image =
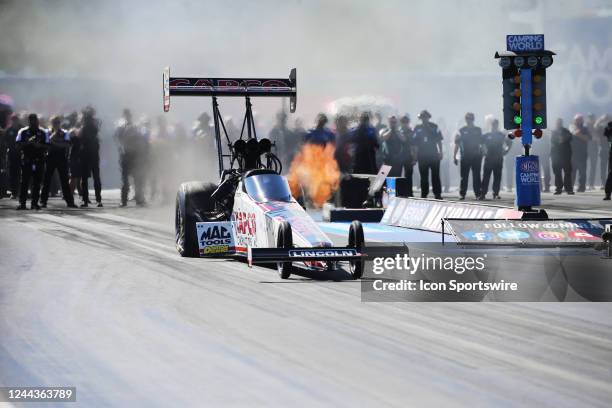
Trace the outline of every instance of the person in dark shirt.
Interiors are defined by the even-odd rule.
[[[5,144],[7,155],[7,166],[9,182],[8,184],[11,192],[11,199],[17,199],[19,194],[19,185],[21,169],[21,156],[16,141],[17,135],[22,126],[19,115],[13,113],[10,118],[10,125],[5,132]]]
[[[484,200],[488,191],[491,174],[493,174],[493,199],[501,199],[499,194],[500,190],[503,164],[503,157],[507,154],[510,149],[509,139],[499,130],[499,120],[493,119],[491,123],[491,131],[483,135],[483,145],[485,154],[483,178],[481,186],[481,195],[480,199]]]
[[[21,182],[19,198],[20,204],[16,209],[25,211],[28,188],[31,180],[31,208],[37,210],[41,208],[38,204],[42,178],[44,173],[45,159],[49,142],[49,137],[48,132],[39,127],[38,116],[33,113],[28,116],[28,127],[21,128],[16,137],[16,143],[21,152]]]
[[[405,157],[406,153],[404,149],[406,148],[404,141],[402,139],[402,135],[398,126],[399,124],[397,119],[394,115],[388,118],[389,127],[381,132],[382,147],[382,155],[383,163],[392,167],[388,175],[390,177],[401,177],[403,166],[406,160]]]
[[[402,165],[404,172],[404,176],[407,180],[408,184],[408,196],[413,197],[413,169],[416,162],[416,148],[414,142],[414,131],[410,125],[410,118],[407,113],[400,118],[400,138],[403,144],[403,158]]]
[[[374,120],[376,122],[372,125],[375,129],[378,140],[379,145],[381,148],[376,151],[376,169],[380,168],[381,164],[383,163],[382,138],[382,133],[388,128],[384,123],[383,119],[383,115],[380,111],[374,112]]]
[[[360,117],[359,124],[351,133],[350,137],[354,146],[353,169],[353,173],[360,174],[377,174],[376,153],[379,147],[376,129],[370,125],[370,116],[369,112],[363,112]]]
[[[81,185],[83,202],[81,207],[88,207],[89,202],[88,183],[89,177],[93,176],[93,181],[97,206],[102,208],[100,168],[100,157],[99,152],[100,148],[99,133],[99,122],[95,116],[95,111],[92,107],[88,107],[83,110],[83,123],[80,130],[81,154],[81,160],[82,174]]]
[[[348,127],[348,118],[343,115],[338,115],[335,120],[336,146],[334,157],[338,164],[339,170],[343,173],[350,173],[352,170],[352,154],[349,128]]]
[[[578,177],[578,192],[582,192],[586,191],[587,173],[587,168],[588,146],[591,140],[591,135],[588,129],[585,125],[583,116],[581,114],[577,114],[574,119],[574,121],[570,127],[570,130],[573,136],[572,141],[572,183],[573,185]]]
[[[320,112],[317,116],[317,120],[316,127],[312,129],[305,135],[304,140],[305,144],[315,144],[324,147],[328,144],[335,144],[335,136],[333,132],[326,127],[328,120],[327,116]]]
[[[82,169],[80,157],[81,155],[81,147],[79,129],[79,117],[78,112],[74,111],[66,116],[66,120],[64,127],[70,135],[70,141],[71,147],[69,151],[68,164],[69,162],[69,187],[74,196],[75,188],[77,191],[79,196],[82,197],[81,183]]]
[[[115,139],[118,144],[119,152],[119,161],[121,172],[122,185],[121,186],[121,207],[127,206],[129,189],[130,189],[130,176],[134,179],[135,196],[137,205],[144,205],[145,202],[143,189],[144,187],[143,181],[140,176],[143,174],[139,171],[139,152],[141,145],[141,136],[137,128],[132,121],[132,115],[130,109],[124,109],[120,123],[115,132]]]
[[[459,164],[457,157],[457,151],[461,152],[460,174],[461,178],[460,187],[460,199],[464,201],[467,190],[469,174],[472,173],[472,182],[473,188],[476,198],[481,198],[481,177],[482,155],[482,133],[481,128],[474,125],[474,113],[468,112],[465,116],[466,126],[461,128],[455,138],[455,145],[453,157],[455,165]]]
[[[573,190],[572,175],[572,134],[567,128],[563,127],[563,120],[559,117],[555,123],[555,127],[551,133],[550,150],[550,154],[555,186],[555,195],[560,195],[563,189],[570,195],[574,194]]]
[[[387,127],[384,123],[383,120],[383,116],[381,112],[377,111],[374,115],[376,123],[375,122],[374,127],[376,130],[377,135],[380,135],[383,130],[387,129]]]
[[[608,149],[608,162],[607,164],[608,168],[608,172],[606,181],[604,186],[605,194],[603,200],[607,201],[611,200],[612,196],[612,121],[609,121],[606,126],[603,133],[605,138]]]
[[[7,150],[6,141],[6,129],[8,126],[2,124],[2,114],[0,114],[0,200],[8,195],[8,190],[6,178],[6,170],[7,166],[6,161],[6,154]],[[5,121],[8,122],[8,120]]]
[[[64,199],[68,207],[75,208],[73,193],[70,189],[68,177],[68,154],[70,146],[70,136],[69,132],[61,128],[61,119],[58,115],[51,118],[51,128],[49,138],[50,143],[46,162],[46,166],[41,198],[41,207],[46,208],[53,173],[57,170],[59,177],[62,191]]]
[[[608,157],[610,145],[608,139],[605,135],[605,130],[608,124],[612,119],[612,115],[608,114],[602,114],[597,120],[594,127],[593,142],[598,145],[600,173],[600,178],[602,186],[601,189],[605,189],[608,173]]]
[[[173,192],[172,183],[174,145],[169,127],[165,115],[158,115],[156,119],[156,125],[151,142],[150,154],[151,162],[150,170],[151,176],[148,178],[150,187],[150,194],[151,200],[155,200],[158,196],[163,204],[171,202]]]
[[[210,149],[216,152],[216,141],[213,127],[211,127],[211,118],[207,112],[204,112],[199,115],[192,128],[192,133],[193,137],[197,144],[201,146],[205,149]],[[228,135],[231,137],[235,137],[238,135],[230,134],[228,130]]]
[[[427,110],[423,110],[417,117],[423,122],[414,128],[414,141],[418,163],[421,182],[421,197],[426,198],[429,193],[429,174],[431,171],[431,182],[434,195],[436,199],[442,199],[441,192],[441,184],[439,171],[440,167],[440,162],[443,158],[442,149],[442,135],[436,124],[430,121],[431,115]]]

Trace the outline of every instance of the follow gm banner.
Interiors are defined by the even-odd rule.
[[[521,219],[522,212],[509,208],[496,206],[468,204],[445,201],[426,199],[396,197],[389,204],[381,221],[381,223],[392,226],[420,229],[436,232],[441,232],[441,218],[478,219],[496,218],[511,219]]]
[[[612,224],[612,219],[572,219],[538,220],[529,221],[525,220],[477,220],[445,219],[445,224],[455,237],[457,242],[462,244],[503,245],[532,245],[561,246],[569,244],[582,244],[602,242],[601,236],[605,229],[605,224]]]

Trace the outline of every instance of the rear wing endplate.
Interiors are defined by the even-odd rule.
[[[190,77],[171,77],[169,67],[166,67],[163,72],[163,101],[164,111],[168,113],[170,106],[170,96],[225,96],[229,97],[234,96],[273,97],[290,97],[290,111],[295,112],[297,100],[297,87],[296,68],[292,69],[288,78],[212,78]]]

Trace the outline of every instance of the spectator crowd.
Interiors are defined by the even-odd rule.
[[[271,140],[275,142],[281,159],[289,162],[301,143],[335,144],[335,160],[344,174],[376,174],[382,164],[391,166],[389,177],[403,177],[408,180],[408,196],[414,196],[413,178],[417,178],[421,198],[428,197],[431,189],[434,198],[442,200],[442,193],[449,193],[453,185],[451,163],[459,169],[458,199],[465,200],[470,180],[475,200],[486,200],[490,190],[492,199],[499,199],[503,180],[507,192],[513,191],[515,179],[514,157],[525,153],[520,139],[513,139],[500,129],[499,120],[491,115],[485,116],[485,130],[476,125],[475,116],[471,111],[465,114],[465,121],[453,135],[446,134],[447,130],[431,121],[432,116],[426,109],[416,115],[420,123],[412,127],[410,115],[389,116],[385,122],[380,114],[374,114],[376,122],[372,124],[370,112],[364,112],[356,119],[341,115],[335,117],[333,128],[329,127],[326,114],[318,114],[314,128],[308,132],[298,125],[292,130],[287,129],[286,114],[279,112],[277,123],[270,133]],[[535,141],[531,153],[539,156],[542,192],[551,192],[551,181],[554,195],[558,195],[564,192],[571,195],[599,188],[605,191],[604,199],[609,200],[612,189],[611,169],[609,164],[611,151],[610,137],[605,134],[612,117],[606,114],[600,116],[576,114],[568,128],[560,117],[541,139]]]
[[[436,200],[454,190],[453,174],[458,173],[458,199],[465,200],[470,180],[474,199],[486,200],[490,191],[492,199],[499,199],[503,181],[507,192],[514,188],[514,157],[523,153],[520,139],[511,139],[500,128],[498,120],[490,115],[485,118],[484,130],[476,124],[476,116],[469,111],[464,117],[464,122],[454,134],[450,134],[441,118],[436,125],[427,109],[417,115],[418,123],[413,126],[409,114],[384,118],[380,113],[362,112],[356,116],[336,115],[331,125],[326,114],[317,115],[313,128],[307,130],[299,118],[290,129],[285,111],[277,113],[276,123],[269,133],[277,154],[287,168],[303,144],[333,145],[339,170],[344,174],[376,174],[382,164],[391,166],[389,177],[405,177],[409,196],[430,197],[430,190]],[[17,209],[26,209],[26,201],[30,197],[32,209],[46,208],[49,197],[62,195],[68,207],[77,207],[75,196],[79,198],[81,208],[90,206],[89,186],[91,178],[97,207],[102,207],[102,177],[100,170],[101,123],[92,107],[88,106],[81,111],[47,118],[33,113],[11,113],[0,128],[0,196],[18,200]],[[170,202],[179,183],[198,176],[216,174],[216,142],[210,116],[202,112],[189,132],[181,123],[169,125],[162,114],[153,121],[143,116],[136,122],[130,109],[124,109],[114,129],[113,138],[117,147],[121,177],[120,206],[128,206],[131,191],[136,205],[143,206],[149,201]],[[540,157],[542,191],[556,194],[581,192],[598,187],[605,191],[605,199],[611,198],[612,181],[609,163],[610,139],[604,132],[612,117],[606,114],[601,116],[576,114],[568,128],[560,117],[533,147],[532,152]],[[241,131],[226,117],[224,126],[231,137],[238,136]]]

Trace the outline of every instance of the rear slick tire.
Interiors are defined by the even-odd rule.
[[[277,248],[282,248],[287,249],[293,247],[293,243],[291,225],[286,221],[282,221],[278,227],[277,240]],[[288,279],[293,271],[292,262],[277,262],[277,270],[281,279]]]
[[[177,194],[175,206],[175,242],[177,250],[182,257],[200,257],[196,226],[197,222],[205,222],[209,221],[206,216],[207,213],[215,210],[215,204],[211,197],[212,193],[216,187],[214,184],[194,181],[190,182],[182,183]]]
[[[351,224],[349,230],[348,243],[348,247],[356,249],[360,253],[362,252],[364,245],[364,236],[363,227],[360,221],[355,220]],[[364,264],[363,260],[349,261],[350,271],[354,279],[360,279],[363,274]]]
[[[175,210],[175,241],[177,250],[182,257],[195,257],[199,256],[199,251],[197,243],[197,235],[195,231],[195,221],[186,212],[184,206],[181,206],[179,197],[177,195]]]

